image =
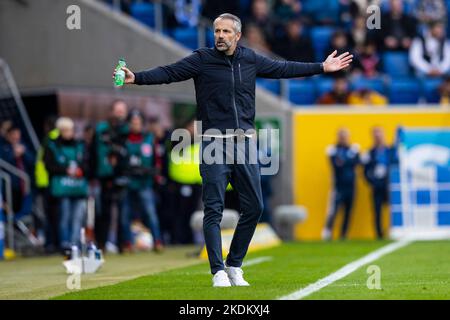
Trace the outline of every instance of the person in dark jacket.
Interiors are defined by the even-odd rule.
[[[168,169],[169,165],[169,154],[172,147],[172,143],[170,138],[171,134],[170,130],[163,127],[160,120],[156,117],[151,117],[148,121],[148,129],[154,138],[154,152],[156,173],[154,181],[155,181],[154,189],[156,197],[157,214],[159,219],[163,242],[166,243],[171,243],[171,239],[174,239],[173,229],[174,221],[171,208],[172,206],[166,205],[171,202],[173,198],[173,187],[169,177]]]
[[[108,253],[118,253],[122,234],[118,232],[120,205],[124,195],[124,188],[120,185],[121,181],[118,177],[117,172],[117,168],[118,160],[125,151],[124,145],[128,132],[128,128],[126,120],[128,115],[128,106],[123,100],[115,100],[111,106],[109,118],[105,121],[101,121],[97,123],[90,153],[90,166],[95,177],[100,183],[100,214],[96,215],[95,228],[95,234],[96,240],[100,248],[104,248]]]
[[[80,232],[83,225],[86,212],[86,200],[88,189],[86,153],[84,144],[74,138],[74,123],[70,118],[62,117],[56,121],[56,128],[60,131],[60,136],[55,140],[48,141],[44,153],[44,162],[50,177],[50,194],[57,199],[59,204],[59,234],[60,248],[67,251],[72,245],[80,246]]]
[[[155,170],[154,155],[154,140],[153,135],[144,132],[144,121],[143,116],[140,112],[134,111],[130,113],[129,126],[129,133],[125,142],[126,154],[121,160],[122,174],[128,178],[128,183],[122,203],[121,214],[121,224],[125,249],[129,249],[132,242],[131,230],[132,210],[132,204],[137,204],[142,209],[139,218],[150,229],[153,239],[153,250],[159,252],[163,250],[163,246],[158,218],[156,210],[155,196],[153,190]]]
[[[229,156],[228,152],[238,153],[245,148],[243,163],[236,164],[236,159],[230,163],[208,163],[200,158],[200,172],[203,179],[204,233],[213,280],[213,286],[220,287],[235,285],[242,286],[250,285],[243,278],[241,266],[247,251],[263,209],[260,173],[258,163],[250,163],[249,159],[257,159],[256,142],[250,131],[254,133],[255,105],[255,77],[276,78],[291,78],[309,76],[326,72],[334,72],[346,68],[352,62],[352,57],[348,52],[337,56],[337,52],[333,52],[323,63],[307,63],[273,60],[257,54],[251,49],[238,45],[242,26],[239,18],[228,13],[219,15],[214,22],[215,48],[203,48],[195,50],[191,55],[173,64],[135,73],[124,67],[126,75],[125,84],[147,85],[169,83],[194,79],[197,103],[197,120],[201,121],[202,144],[200,150],[204,150],[212,143],[215,148],[226,142],[232,144],[232,148],[222,148],[218,158],[222,159]],[[240,219],[235,231],[225,264],[222,258],[220,223],[223,212],[225,191],[229,181],[238,192],[241,212]]]
[[[355,191],[355,172],[356,166],[360,163],[359,150],[359,146],[355,144],[350,144],[350,134],[347,128],[341,128],[338,132],[337,144],[327,147],[327,154],[330,160],[333,169],[334,177],[334,186],[331,195],[326,223],[322,236],[324,240],[332,240],[332,231],[337,213],[342,206],[344,210],[344,215],[340,235],[340,239],[346,239],[349,226]]]
[[[413,39],[416,34],[417,22],[413,17],[404,12],[404,4],[402,0],[390,0],[390,10],[381,16],[381,26],[383,27],[376,31],[376,37],[378,40],[377,47],[384,50],[405,51],[409,49]]]
[[[0,144],[0,158],[16,168],[23,171],[32,177],[34,166],[34,156],[30,149],[23,143],[21,129],[17,126],[13,124],[7,129],[5,138],[2,144]],[[15,213],[19,212],[22,208],[22,204],[25,194],[26,196],[25,182],[15,175],[10,175],[11,179],[13,204],[12,202],[12,208]]]
[[[395,154],[395,150],[392,148],[386,145],[383,128],[379,127],[375,127],[373,130],[373,136],[374,144],[370,151],[361,158],[364,165],[364,173],[366,178],[372,189],[372,196],[375,216],[374,218],[376,233],[378,239],[382,239],[384,235],[382,224],[382,206],[388,202],[389,171],[390,165],[394,162]]]
[[[310,37],[306,33],[303,26],[301,21],[297,19],[293,19],[286,23],[285,30],[286,35],[278,40],[274,48],[276,53],[280,55],[284,58],[292,61],[313,62],[315,59],[314,51]]]

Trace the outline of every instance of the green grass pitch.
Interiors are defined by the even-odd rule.
[[[85,290],[73,291],[53,298],[58,299],[222,299],[226,300],[239,299],[276,299],[305,287],[330,274],[344,266],[389,243],[385,241],[343,241],[339,242],[319,242],[285,243],[278,247],[252,253],[247,256],[246,261],[250,261],[260,257],[265,257],[262,262],[244,267],[245,277],[250,283],[251,287],[211,288],[211,276],[208,272],[208,266],[205,262],[139,277],[114,284]],[[306,299],[450,299],[450,241],[430,241],[428,242],[414,242],[369,264],[379,266],[381,273],[381,290],[369,289],[366,284],[368,277],[366,265],[345,277],[306,297]]]

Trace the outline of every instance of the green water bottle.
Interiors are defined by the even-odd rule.
[[[126,63],[124,59],[122,58],[120,58],[117,66],[116,67],[115,74],[114,83],[116,87],[120,87],[124,85],[125,79],[125,71],[120,68],[127,66],[126,65]]]

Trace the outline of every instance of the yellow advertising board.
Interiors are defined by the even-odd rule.
[[[293,115],[292,125],[293,171],[292,185],[294,197],[294,204],[303,205],[308,209],[308,219],[295,227],[295,237],[299,240],[317,240],[321,238],[321,232],[325,222],[329,196],[332,185],[332,169],[328,158],[325,152],[327,146],[335,143],[337,130],[343,126],[350,130],[352,143],[360,144],[361,152],[369,150],[372,144],[371,129],[375,126],[380,126],[385,129],[387,141],[391,145],[394,141],[397,126],[412,127],[450,127],[450,110],[439,108],[418,108],[355,109],[332,108],[325,110],[296,110]],[[363,175],[363,171],[360,166],[357,171],[357,182],[354,206],[348,234],[350,239],[371,239],[375,238],[374,216],[370,189]],[[389,225],[389,208],[384,208],[382,220],[386,231]],[[338,235],[341,223],[341,214],[338,214],[334,229],[334,237]]]

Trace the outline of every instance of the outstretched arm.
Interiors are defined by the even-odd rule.
[[[187,80],[196,76],[201,72],[201,59],[198,52],[195,52],[190,55],[172,64],[158,67],[144,71],[134,73],[126,67],[121,68],[125,71],[125,84],[149,85],[158,84],[165,84]],[[114,71],[113,76],[114,78],[115,73]]]
[[[349,66],[352,61],[352,55],[348,52],[342,54],[338,56],[336,49],[332,54],[331,53],[323,63],[306,63],[290,61],[273,60],[260,55],[256,55],[257,76],[261,77],[278,79],[281,78],[291,78],[309,76],[322,73],[326,73],[339,71]]]

